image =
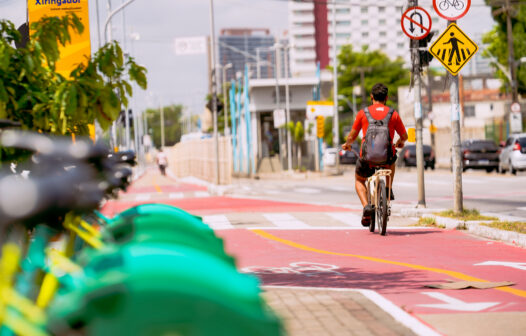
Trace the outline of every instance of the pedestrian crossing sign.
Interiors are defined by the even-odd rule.
[[[452,75],[456,76],[463,67],[473,56],[478,51],[478,47],[455,23],[451,23],[447,28],[432,45],[429,50],[429,51],[437,60],[441,62],[444,66]]]

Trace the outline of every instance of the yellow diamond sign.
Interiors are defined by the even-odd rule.
[[[478,47],[456,24],[452,23],[447,28],[433,44],[430,48],[429,51],[437,60],[441,62],[450,73],[455,76],[462,68],[473,56],[478,51]]]

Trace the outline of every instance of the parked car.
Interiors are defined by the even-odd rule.
[[[462,169],[465,171],[470,168],[475,169],[484,169],[488,172],[498,169],[499,163],[499,158],[500,150],[493,140],[468,140],[463,142],[461,147],[462,153]]]
[[[399,165],[406,167],[416,166],[416,145],[407,145],[400,151],[399,156],[399,160],[398,158]],[[430,168],[433,170],[435,169],[435,154],[430,145],[424,145],[424,155],[425,169]]]
[[[357,143],[353,143],[351,146],[351,150],[345,151],[347,150],[340,150],[340,163],[343,164],[356,164],[357,161],[359,157],[360,147]]]
[[[519,170],[526,170],[526,133],[522,133],[520,134],[515,134],[510,136],[504,145],[499,156],[500,160],[498,168],[499,168],[499,172],[504,173],[509,170],[513,175]]]

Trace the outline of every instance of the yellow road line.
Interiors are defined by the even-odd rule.
[[[156,188],[157,193],[162,193],[162,189],[161,188],[157,183],[157,179],[155,175],[154,175],[153,179],[153,183],[155,190]]]
[[[323,250],[311,247],[288,240],[280,238],[262,230],[253,230],[251,231],[260,236],[298,249],[321,254],[323,254],[350,257],[369,261],[400,266],[418,270],[427,271],[440,274],[444,274],[457,279],[465,281],[490,282],[490,281],[477,278],[459,272],[436,268],[413,264],[388,260],[372,257],[329,251]],[[509,287],[499,287],[494,289],[525,298],[526,298],[526,291]]]

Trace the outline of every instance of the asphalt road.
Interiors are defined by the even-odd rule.
[[[254,197],[280,201],[305,202],[315,204],[342,205],[354,208],[360,208],[360,203],[354,189],[354,166],[346,166],[343,176],[324,177],[317,175],[291,174],[293,175],[282,174],[263,177],[259,180],[238,179],[228,190],[229,195],[241,197]],[[509,174],[503,175],[481,171],[468,170],[463,175],[464,208],[477,209],[481,212],[497,213],[503,215],[526,218],[526,174],[522,173],[515,176]],[[453,174],[447,170],[427,170],[425,174],[425,198],[427,207],[435,209],[451,209],[453,205]],[[418,200],[418,190],[416,169],[399,168],[396,174],[393,190],[397,199],[393,204],[394,210],[404,207],[414,207]]]

